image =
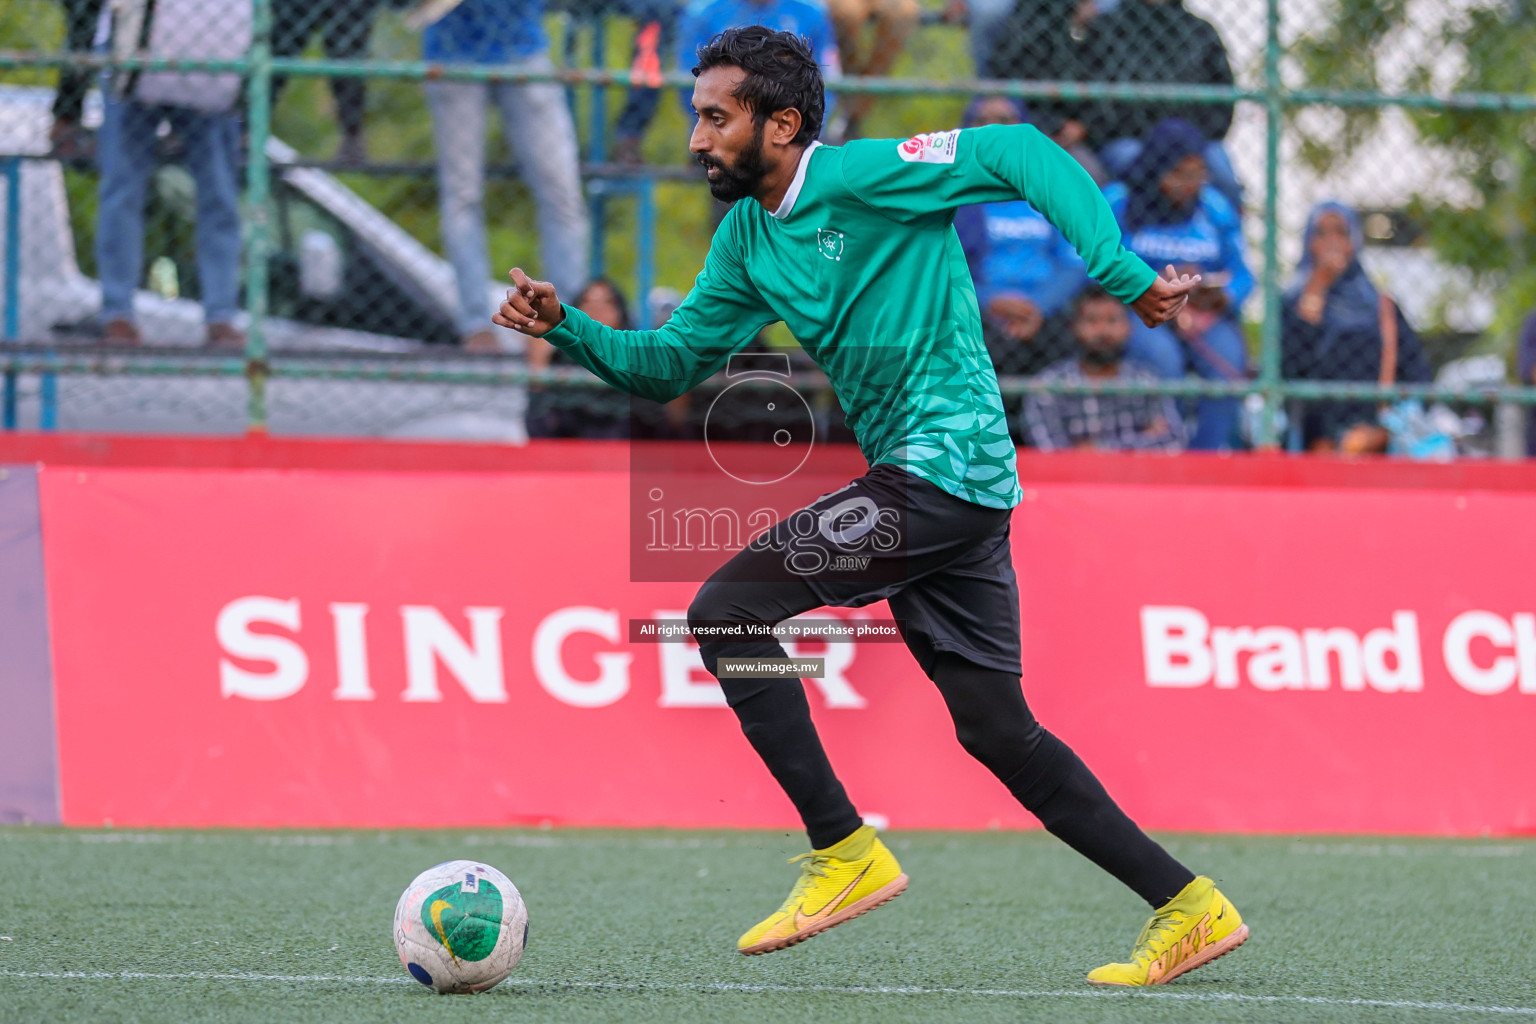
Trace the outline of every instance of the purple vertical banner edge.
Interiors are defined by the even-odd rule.
[[[37,469],[31,466],[0,466],[0,823],[26,822],[57,825],[61,819],[57,747]]]

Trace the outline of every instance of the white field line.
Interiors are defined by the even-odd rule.
[[[882,996],[963,996],[1024,999],[1057,998],[1118,999],[1139,998],[1203,1002],[1316,1005],[1432,1011],[1451,1013],[1481,1013],[1536,1017],[1536,1007],[1467,1004],[1450,1002],[1177,991],[1159,989],[1131,992],[1084,988],[1071,990],[971,989],[947,987],[889,986],[781,985],[716,982],[690,985],[509,979],[505,985],[521,988],[546,989],[580,989],[622,992],[662,992],[813,993]],[[287,983],[332,983],[378,985],[413,985],[411,978],[337,975],[288,975],[247,972],[195,972],[173,973],[131,972],[46,972],[0,971],[0,978],[63,980],[100,980],[231,981]]]
[[[1496,858],[1521,857],[1536,851],[1536,844],[1442,844],[1423,846],[1415,845],[1341,842],[1337,843],[1297,843],[1289,847],[1291,854],[1348,857],[1418,857],[1436,855],[1446,855],[1466,857],[1492,857]]]
[[[114,831],[61,830],[37,836],[18,829],[0,829],[0,842],[59,841],[70,843],[146,845],[177,844],[199,845],[250,842],[263,846],[296,847],[345,847],[366,844],[392,844],[396,838],[386,832],[363,834],[266,834],[250,837],[236,833],[216,834],[122,830]],[[547,834],[539,832],[469,833],[454,841],[466,847],[557,848],[728,849],[761,847],[762,841],[755,836],[635,837],[585,835],[578,830],[563,834]],[[1414,858],[1430,857],[1517,858],[1536,856],[1536,844],[1528,841],[1444,841],[1421,844],[1318,839],[1314,841],[1297,841],[1286,848],[1293,855],[1351,858],[1357,857]],[[1204,839],[1185,842],[1175,839],[1178,849],[1206,852],[1219,846]],[[906,839],[896,839],[896,848],[909,849]]]

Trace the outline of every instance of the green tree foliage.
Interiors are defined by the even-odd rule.
[[[1536,5],[1528,0],[1445,0],[1439,25],[1430,30],[1428,46],[1405,48],[1401,35],[1410,17],[1423,18],[1429,5],[1402,0],[1335,0],[1327,17],[1289,50],[1307,86],[1376,91],[1387,87],[1413,93],[1530,95],[1536,92]],[[1416,191],[1408,211],[1426,230],[1427,239],[1443,262],[1468,268],[1498,296],[1498,316],[1489,342],[1506,349],[1518,321],[1536,305],[1536,267],[1532,260],[1536,213],[1536,114],[1489,109],[1411,109],[1408,114],[1422,144],[1450,155],[1450,162],[1469,189],[1472,201],[1457,203]],[[1345,109],[1319,129],[1315,119],[1302,131],[1302,157],[1322,171],[1354,154],[1380,121],[1381,107]]]

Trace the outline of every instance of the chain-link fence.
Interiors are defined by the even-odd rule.
[[[968,124],[1029,121],[1057,141],[1103,186],[1131,249],[1151,263],[1201,271],[1205,284],[1176,324],[1149,331],[1091,290],[1080,262],[1040,214],[1022,202],[963,208],[956,216],[1017,440],[1044,447],[1226,447],[1522,455],[1536,349],[1536,279],[1527,256],[1536,200],[1530,153],[1536,138],[1536,10],[1528,0],[953,0],[943,8],[910,0],[714,0],[34,0],[0,0],[1,423],[6,427],[147,431],[333,433],[519,439],[525,434],[696,437],[709,392],[668,408],[634,406],[549,350],[489,324],[505,267],[521,264],[614,325],[649,326],[665,318],[697,273],[719,215],[687,154],[687,53],[716,30],[749,17],[805,35],[837,81],[825,136],[896,138]],[[794,345],[781,327],[756,343],[769,351]],[[773,430],[767,423],[741,423],[742,438]]]

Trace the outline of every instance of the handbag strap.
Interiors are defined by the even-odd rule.
[[[144,0],[142,7],[142,19],[140,23],[136,50],[141,54],[149,53],[156,4],[155,0]],[[124,97],[132,98],[136,91],[142,72],[142,68],[134,68],[129,73],[123,92]]]
[[[1386,293],[1379,293],[1379,323],[1382,342],[1380,371],[1378,381],[1381,386],[1389,386],[1395,382],[1397,369],[1399,342],[1399,331],[1396,305]]]

